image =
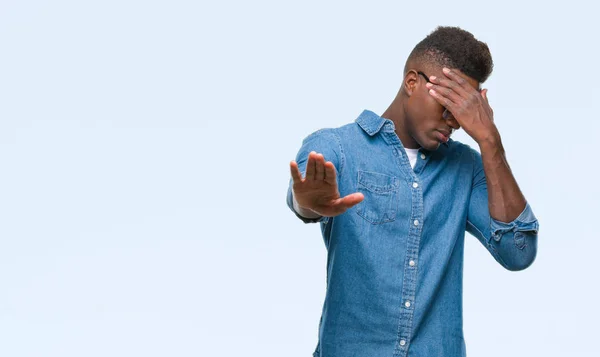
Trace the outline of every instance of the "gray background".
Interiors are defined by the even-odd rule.
[[[470,356],[579,356],[596,350],[599,293],[596,284],[599,265],[597,141],[600,134],[598,107],[598,9],[586,1],[549,2],[417,2],[413,5],[396,1],[250,1],[208,2],[182,1],[0,1],[0,356],[309,356],[314,350],[325,285],[325,250],[317,225],[303,225],[284,205],[290,165],[304,137],[319,128],[339,126],[354,120],[364,108],[381,114],[398,91],[405,59],[412,47],[438,25],[459,25],[490,45],[496,68],[486,85],[511,167],[541,223],[538,258],[530,269],[516,273],[503,270],[473,236],[466,236],[464,303],[466,343]],[[454,139],[475,145],[461,129]]]

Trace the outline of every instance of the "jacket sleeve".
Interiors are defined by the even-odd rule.
[[[343,171],[344,159],[339,136],[335,133],[335,129],[321,129],[306,137],[303,141],[301,147],[296,156],[295,160],[303,177],[305,177],[306,168],[308,156],[311,151],[323,154],[325,161],[331,161],[334,165],[336,169],[336,175],[339,183],[339,177]],[[308,218],[302,217],[294,210],[292,192],[293,181],[290,177],[287,195],[287,204],[290,210],[301,220],[305,223],[327,222],[329,217]]]
[[[531,265],[535,259],[537,252],[537,241],[539,224],[528,201],[523,211],[517,218],[510,222],[501,222],[491,217],[489,211],[487,186],[481,154],[469,147],[474,163],[471,194],[469,204],[466,230],[477,238],[500,264],[507,269],[513,271],[523,270]]]

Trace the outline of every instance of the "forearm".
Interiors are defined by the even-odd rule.
[[[505,156],[505,152],[501,142],[499,133],[491,138],[479,143],[487,185],[488,195],[488,203],[490,216],[495,219],[502,222],[510,222],[517,218],[521,212],[525,209],[526,201],[513,175]]]

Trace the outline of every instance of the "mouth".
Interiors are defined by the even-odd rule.
[[[443,131],[440,130],[436,131],[436,136],[437,136],[439,141],[443,143],[449,142],[448,141],[449,139],[451,134],[447,131]]]

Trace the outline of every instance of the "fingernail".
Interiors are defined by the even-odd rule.
[[[432,83],[426,83],[426,87],[430,88],[434,86],[433,85]]]
[[[435,81],[437,78],[438,77],[432,76],[430,78],[431,81]]]
[[[450,69],[444,67],[443,70],[444,73],[449,73],[450,71]]]

